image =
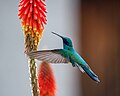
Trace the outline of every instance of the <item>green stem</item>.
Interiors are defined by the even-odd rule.
[[[40,96],[40,93],[38,85],[37,74],[37,66],[36,68],[37,65],[35,61],[35,59],[31,58],[30,57],[29,64],[29,68],[30,72],[29,70],[30,74],[31,83],[32,91],[32,96]],[[34,51],[37,50],[38,46],[38,40],[36,45],[35,40],[35,39],[36,38],[32,37],[32,33],[31,35],[32,31],[28,32],[25,34],[25,54],[26,54],[34,50]]]
[[[37,75],[37,70],[36,65],[37,67],[35,60],[36,59],[30,59],[30,63],[28,64],[30,64],[29,69],[30,67],[29,71],[30,69],[30,76],[31,82],[32,92],[32,96],[40,96],[39,88],[38,87],[38,82],[37,77],[36,73]]]

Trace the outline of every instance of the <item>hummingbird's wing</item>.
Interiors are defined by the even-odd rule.
[[[66,50],[62,49],[56,49],[54,50],[47,50],[37,51],[31,52],[27,54],[28,56],[36,59],[40,61],[44,61],[50,63],[68,63],[69,61],[70,60],[66,57],[68,57],[66,53],[67,53]]]

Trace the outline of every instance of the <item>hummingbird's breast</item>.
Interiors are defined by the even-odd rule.
[[[78,64],[86,64],[86,63],[80,55],[75,51],[71,53],[71,59],[75,61],[73,62],[76,62]]]

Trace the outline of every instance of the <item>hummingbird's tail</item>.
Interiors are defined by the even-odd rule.
[[[90,69],[89,70],[85,70],[85,71],[89,76],[90,78],[97,82],[101,82],[100,81],[97,75]]]
[[[88,75],[91,79],[97,82],[101,82],[100,81],[97,75],[91,70],[89,66],[81,66],[83,69]]]

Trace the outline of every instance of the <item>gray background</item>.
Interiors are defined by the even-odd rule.
[[[0,96],[31,96],[31,91],[29,77],[29,70],[27,60],[24,54],[24,39],[23,32],[21,28],[20,21],[17,17],[19,0],[0,0],[0,55]],[[54,31],[62,35],[65,35],[71,37],[74,43],[76,49],[79,50],[80,42],[77,42],[80,36],[78,36],[79,31],[78,24],[78,11],[76,11],[77,6],[81,6],[77,3],[77,0],[46,0],[48,14],[47,15],[48,23],[45,27],[45,31],[39,47],[39,49],[45,48],[49,49],[58,48],[62,48],[62,40],[54,35],[51,34],[51,31]],[[80,73],[78,69],[74,68],[70,65],[63,65],[59,64],[61,65],[52,65],[56,80],[57,84],[57,96],[80,96],[81,92],[80,87]],[[39,67],[39,62],[38,65]]]

